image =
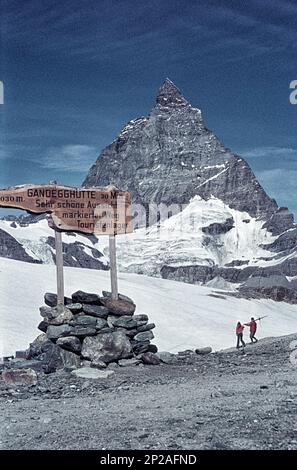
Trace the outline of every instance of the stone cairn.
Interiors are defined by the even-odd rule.
[[[57,294],[46,293],[44,297],[46,306],[39,307],[42,320],[38,327],[43,333],[35,339],[28,349],[26,359],[34,363],[38,362],[42,371],[46,373],[54,372],[59,368],[73,369],[84,367],[104,368],[111,367],[116,363],[120,366],[137,365],[141,363],[149,365],[159,364],[161,359],[156,355],[157,347],[150,342],[154,337],[152,330],[156,324],[148,322],[147,314],[134,314],[136,306],[132,299],[120,294],[117,301],[112,299],[110,292],[103,291],[102,296],[92,293],[78,291],[72,294],[72,298],[65,298],[65,306],[57,305]]]

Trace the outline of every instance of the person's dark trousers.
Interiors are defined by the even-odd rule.
[[[240,346],[240,342],[243,346],[244,347],[245,347],[245,343],[243,339],[243,335],[244,334],[241,333],[237,334],[237,350]]]
[[[250,338],[252,343],[256,343],[258,341],[256,337],[255,336],[255,332],[251,332],[250,334]]]

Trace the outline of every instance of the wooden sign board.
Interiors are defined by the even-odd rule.
[[[119,190],[113,186],[102,188],[76,188],[50,184],[48,185],[26,185],[0,190],[0,207],[9,207],[23,209],[29,212],[36,213],[50,213],[56,227],[60,230],[88,233],[93,233],[97,235],[115,235],[129,233],[133,232],[133,227],[131,213],[131,198],[130,193]]]

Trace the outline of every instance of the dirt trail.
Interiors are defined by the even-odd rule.
[[[37,387],[12,389],[0,382],[0,449],[297,449],[297,366],[290,362],[290,343],[297,338],[297,334],[285,337],[265,339],[253,346],[249,345],[244,352],[231,350],[204,356],[194,354],[180,355],[177,365],[143,366],[115,369],[115,374],[106,379],[94,380],[77,378],[65,372],[40,377]]]

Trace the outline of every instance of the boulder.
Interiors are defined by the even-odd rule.
[[[73,328],[67,324],[63,324],[58,326],[54,325],[49,325],[46,334],[48,338],[54,341],[58,339],[60,337],[68,336],[73,333]]]
[[[30,386],[34,386],[36,385],[38,380],[36,372],[32,369],[5,369],[2,373],[2,379],[6,384],[10,385],[14,385],[21,386],[19,385]]]
[[[173,354],[169,352],[165,351],[160,351],[162,352],[157,353],[157,357],[159,357],[160,361],[167,364],[176,364],[178,361],[177,357]]]
[[[131,345],[132,343],[133,352],[137,355],[144,353],[149,351],[150,343],[149,341],[140,342],[132,340]]]
[[[73,314],[77,314],[80,313],[83,309],[83,305],[80,303],[70,303],[72,304],[68,304],[67,307]]]
[[[125,300],[119,300],[121,299],[116,300],[109,298],[104,298],[103,301],[105,306],[109,311],[112,315],[121,316],[127,315],[131,316],[135,313],[136,306],[135,304],[129,301]]]
[[[60,325],[71,322],[72,318],[73,320],[73,315],[71,311],[66,307],[62,306],[59,306],[55,308],[59,312],[58,316],[54,317],[51,321],[50,319],[49,322],[51,325]]]
[[[90,379],[104,379],[109,377],[114,374],[114,370],[102,370],[94,368],[88,367],[83,367],[72,371],[71,373],[77,377],[81,378]]]
[[[210,347],[206,347],[202,348],[199,348],[195,349],[195,353],[199,355],[203,355],[210,354],[212,352],[212,348]]]
[[[133,318],[138,322],[145,322],[147,323],[149,319],[148,316],[149,315],[143,314],[136,314],[138,315],[134,315]]]
[[[53,293],[45,293],[44,298],[45,304],[50,307],[54,307],[57,306],[57,294]],[[71,299],[66,297],[64,297],[64,304],[66,305],[70,303],[71,303]]]
[[[44,306],[43,306],[39,308],[40,314],[45,320],[45,321],[49,321],[53,319],[59,315],[59,313],[57,309],[52,307]]]
[[[33,357],[36,357],[40,363],[42,367],[43,373],[50,373],[54,372],[59,368],[63,366],[61,355],[61,348],[55,344],[49,339],[47,338],[41,345],[39,350],[35,348],[36,355]],[[37,368],[32,366],[30,367],[35,369]]]
[[[151,330],[155,328],[155,324],[153,323],[149,323],[139,326],[137,326],[137,333],[139,333]]]
[[[72,352],[68,351],[64,349],[60,349],[60,353],[62,361],[63,367],[66,369],[73,369],[80,368],[82,364],[80,357],[76,354]]]
[[[118,327],[128,329],[132,329],[136,327],[137,325],[137,321],[132,318],[134,317],[128,316],[121,316],[114,321],[113,324],[114,327]]]
[[[74,353],[79,354],[82,346],[80,340],[76,337],[72,336],[68,336],[66,337],[58,338],[56,344],[63,349]]]
[[[95,328],[96,326],[97,320],[95,317],[87,315],[76,315],[70,324],[74,326],[80,326],[91,327]]]
[[[122,358],[127,358],[131,353],[131,346],[130,342],[124,333],[119,331],[116,331],[112,333],[106,333],[98,335],[95,337],[88,337],[84,339],[81,355],[85,358],[95,362],[99,360],[107,363],[111,362],[116,361]]]
[[[148,350],[150,352],[157,353],[158,351],[158,347],[156,345],[152,344],[150,344]]]
[[[27,358],[30,359],[34,358],[40,355],[43,351],[43,347],[49,340],[46,335],[47,334],[43,333],[36,337],[32,343],[30,343],[27,353]]]
[[[87,315],[94,316],[94,317],[106,319],[108,315],[109,312],[107,308],[101,305],[94,305],[84,304],[83,306],[83,310]]]
[[[41,321],[38,325],[38,329],[44,333],[46,333],[47,329],[49,325],[49,323],[48,322],[43,320],[44,321]]]
[[[95,327],[89,326],[81,326],[77,325],[77,326],[72,327],[70,334],[70,335],[80,337],[92,336],[96,334],[97,331]]]
[[[99,295],[91,293],[87,293],[80,290],[72,294],[72,302],[74,303],[91,304],[102,305],[101,299]]]
[[[134,301],[129,297],[120,293],[118,295],[118,299],[120,300],[124,300],[130,302],[130,303],[134,303]],[[102,291],[102,293],[103,297],[107,298],[111,298],[111,292],[107,291]]]
[[[161,362],[160,358],[158,356],[151,352],[147,352],[143,354],[142,354],[141,358],[143,363],[147,365],[159,365]]]
[[[134,340],[140,342],[149,341],[154,338],[154,335],[151,330],[147,331],[146,331],[138,333],[134,336]]]

